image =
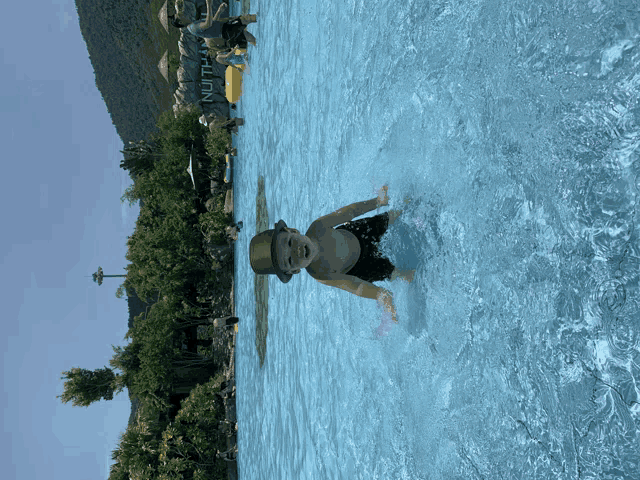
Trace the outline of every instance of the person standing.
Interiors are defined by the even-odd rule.
[[[212,14],[212,4],[213,0],[207,0],[207,14],[204,20],[200,20],[187,24],[182,23],[175,15],[168,16],[172,25],[177,28],[185,28],[195,36],[202,38],[222,38],[227,45],[238,44],[246,48],[247,41],[255,46],[256,42],[255,37],[246,30],[246,26],[251,23],[257,22],[257,18],[255,14],[222,18],[221,14],[228,5],[224,3],[221,4],[215,14]]]

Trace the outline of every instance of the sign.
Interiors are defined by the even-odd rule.
[[[200,76],[201,82],[201,99],[202,103],[213,103],[213,98],[216,93],[214,89],[214,78],[217,78],[220,82],[220,77],[214,77],[213,68],[213,59],[207,56],[208,50],[206,47],[200,50],[201,56],[201,72]]]

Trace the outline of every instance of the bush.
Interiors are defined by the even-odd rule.
[[[195,387],[187,399],[182,402],[182,406],[173,423],[169,425],[162,434],[162,440],[159,450],[159,470],[162,478],[209,479],[218,479],[227,478],[227,468],[225,462],[216,458],[216,450],[225,451],[227,447],[226,437],[218,428],[220,422],[225,419],[225,412],[222,400],[218,395],[221,375],[206,383]]]
[[[176,53],[172,52],[168,54],[168,70],[170,73],[174,73],[178,71],[180,65],[180,61],[179,57]]]
[[[216,128],[206,136],[206,140],[205,147],[210,157],[215,161],[221,156],[227,153],[232,144],[231,134],[225,128]]]
[[[224,197],[222,195],[213,198],[215,205],[214,210],[206,213],[200,214],[199,219],[200,228],[205,238],[206,242],[218,245],[226,243],[226,228],[231,222],[231,215],[224,212]]]
[[[158,119],[157,125],[160,133],[153,136],[153,141],[165,148],[170,145],[174,145],[183,149],[185,148],[189,149],[191,145],[197,139],[203,137],[206,131],[206,127],[199,123],[200,112],[198,108],[190,108],[180,113],[176,118],[173,111],[169,110],[161,114]]]

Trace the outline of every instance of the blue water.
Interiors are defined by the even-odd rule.
[[[640,253],[638,216],[640,188],[640,15],[637,1],[564,0],[488,1],[383,1],[253,0],[251,10],[260,20],[249,28],[258,39],[258,48],[249,47],[250,69],[239,111],[246,124],[235,139],[240,155],[235,168],[236,216],[246,225],[237,243],[236,298],[240,325],[236,356],[241,479],[640,479]],[[374,302],[319,284],[304,272],[285,285],[271,277],[266,362],[261,369],[255,345],[254,282],[248,259],[248,244],[254,232],[258,176],[264,175],[270,226],[281,218],[304,232],[313,219],[356,201],[373,198],[377,189],[387,182],[393,208],[406,206],[405,213],[384,237],[383,248],[398,265],[418,268],[415,282],[382,284],[394,292],[400,322],[383,338],[375,334],[382,317]]]

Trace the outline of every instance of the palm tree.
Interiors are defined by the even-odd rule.
[[[114,275],[104,275],[102,269],[99,265],[97,272],[93,273],[92,278],[93,276],[93,281],[99,285],[101,285],[103,281],[103,278],[108,277],[126,277],[126,274]]]

